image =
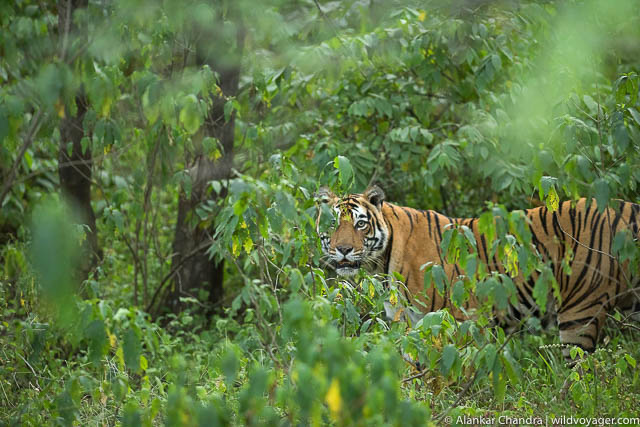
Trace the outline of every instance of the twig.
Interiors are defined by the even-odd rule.
[[[19,152],[8,174],[3,180],[2,190],[0,193],[0,207],[2,206],[6,196],[9,192],[13,184],[16,171],[26,152],[33,142],[35,134],[37,133],[41,125],[41,120],[43,116],[41,110],[38,110],[32,118],[30,122],[30,126]]]
[[[613,316],[609,314],[607,314],[607,317],[611,319],[621,326],[626,327],[633,329],[637,331],[640,331],[640,327],[639,326],[628,323],[627,323],[623,320],[619,320],[617,319]],[[627,317],[627,318],[631,316],[632,315],[628,316]]]
[[[559,220],[556,223],[564,234],[571,238],[574,242],[583,247],[591,251],[604,255],[617,261],[617,258],[611,254],[594,248],[592,248],[579,241],[573,236],[564,230]],[[609,212],[607,208],[607,217],[609,216]]]
[[[10,401],[8,397],[2,381],[0,381],[0,387],[2,387],[2,389],[6,402],[7,400],[7,405],[12,406],[12,402]]]
[[[406,378],[402,380],[403,383],[410,382],[411,380],[419,378],[425,375],[430,370],[427,368],[423,370],[416,374]]]
[[[319,12],[323,19],[325,19],[327,22],[332,28],[336,35],[337,37],[338,33],[337,28],[333,22],[323,10],[322,10],[318,0],[314,0],[314,2]]]
[[[145,309],[146,312],[150,312],[150,311],[153,306],[158,295],[163,288],[166,284],[176,273],[181,266],[188,260],[194,256],[200,251],[210,245],[209,240],[195,248],[180,260],[169,272],[163,279],[160,284],[157,288],[152,297],[150,302]]]
[[[32,373],[35,379],[36,384],[39,390],[41,390],[41,387],[38,382],[38,376],[35,371],[34,369],[26,359],[18,352],[17,353],[16,353],[18,356],[23,361],[30,370]]]
[[[267,321],[264,319],[258,303],[252,293],[249,293],[250,300],[255,309],[256,315],[258,319],[258,325],[260,329],[264,330],[271,339],[271,344],[277,348],[276,337]],[[274,355],[270,345],[269,345],[260,338],[260,341],[275,365],[279,368],[283,367],[280,361]],[[251,283],[251,279],[245,274],[235,257],[233,257],[232,260],[238,271],[246,282]]]

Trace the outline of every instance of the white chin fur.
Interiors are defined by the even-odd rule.
[[[343,276],[351,276],[355,275],[358,271],[358,269],[350,267],[346,267],[342,268],[337,268],[336,271],[338,275]]]

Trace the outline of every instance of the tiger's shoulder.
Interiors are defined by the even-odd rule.
[[[439,229],[444,225],[452,223],[454,219],[432,210],[422,210],[404,206],[400,206],[386,202],[382,206],[382,214],[385,220],[394,231],[400,234],[408,234],[429,232],[431,230]]]

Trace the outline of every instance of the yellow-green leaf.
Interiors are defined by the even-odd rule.
[[[140,368],[142,371],[146,371],[148,367],[148,362],[144,355],[140,355]]]
[[[548,209],[552,212],[554,212],[558,209],[559,205],[559,197],[555,189],[555,187],[551,186],[553,187],[550,187],[548,195],[546,199],[546,205]]]
[[[325,399],[330,411],[331,415],[334,419],[337,419],[340,413],[342,406],[342,401],[340,393],[340,385],[338,380],[334,377],[326,394]]]

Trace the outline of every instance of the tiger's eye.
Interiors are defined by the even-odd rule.
[[[361,229],[365,228],[367,224],[367,221],[363,220],[357,221],[356,228]]]

